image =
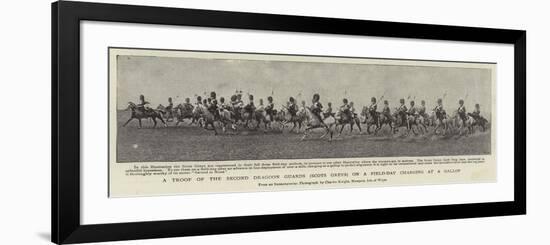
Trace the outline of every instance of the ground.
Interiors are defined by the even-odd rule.
[[[321,129],[315,130],[306,140],[301,141],[302,133],[290,133],[288,127],[284,130],[275,129],[264,133],[263,129],[257,131],[241,129],[224,133],[219,129],[219,134],[215,136],[213,130],[207,130],[197,126],[184,123],[175,128],[172,122],[168,123],[169,127],[165,128],[159,123],[157,128],[152,128],[152,122],[143,119],[143,128],[139,129],[136,121],[130,123],[125,127],[121,126],[127,119],[128,115],[119,113],[118,123],[117,156],[118,162],[173,161],[236,160],[275,159],[341,158],[356,157],[426,156],[451,155],[473,155],[490,154],[491,146],[491,132],[479,132],[466,136],[437,136],[430,133],[422,135],[404,135],[404,128],[394,136],[387,129],[375,136],[366,134],[365,129],[360,135],[356,127],[351,135],[348,126],[340,137],[335,134],[334,141],[318,138],[323,134]]]

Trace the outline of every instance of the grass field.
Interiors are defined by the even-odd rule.
[[[439,136],[428,133],[424,135],[412,135],[404,136],[403,131],[393,135],[386,131],[380,133],[376,136],[366,134],[365,129],[361,135],[355,127],[353,134],[348,134],[349,126],[345,129],[343,134],[334,138],[331,142],[326,139],[318,139],[322,134],[322,129],[314,130],[306,140],[301,141],[302,133],[289,133],[288,128],[283,131],[277,129],[264,133],[262,129],[257,131],[241,129],[224,133],[217,135],[211,130],[206,130],[195,125],[181,124],[177,127],[173,127],[171,122],[166,129],[159,123],[157,128],[152,128],[152,123],[143,119],[143,128],[139,129],[135,120],[125,127],[121,126],[128,118],[127,113],[119,113],[117,136],[117,162],[178,161],[279,159],[335,158],[358,157],[422,156],[455,155],[473,155],[490,154],[491,148],[491,135],[489,131],[482,133],[478,132],[467,136]]]

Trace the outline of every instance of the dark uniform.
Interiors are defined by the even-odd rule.
[[[408,110],[405,104],[405,100],[404,99],[400,99],[400,107],[398,109],[398,113],[401,118],[402,122],[403,123],[407,122],[406,121]]]
[[[148,109],[145,107],[147,104],[151,104],[149,102],[145,101],[144,95],[140,95],[140,99],[139,97],[140,103],[137,104],[137,109],[143,111],[141,112],[145,112]]]
[[[443,120],[446,114],[445,110],[443,109],[442,100],[443,99],[438,99],[437,102],[438,104],[434,109],[435,114],[437,119],[442,120]]]
[[[272,96],[269,96],[267,99],[268,101],[266,106],[265,109],[267,115],[271,121],[273,120],[274,112],[274,105]]]
[[[296,116],[297,111],[298,113],[298,108],[293,97],[290,97],[289,100],[288,111],[293,117]]]
[[[475,107],[474,111],[471,113],[468,114],[473,117],[476,121],[479,121],[481,119],[480,108],[479,104],[476,104]]]
[[[425,101],[423,100],[422,99],[421,104],[418,108],[418,112],[420,116],[425,117],[427,117],[426,110]]]
[[[253,102],[254,98],[253,95],[249,95],[249,103],[244,107],[245,111],[249,113],[253,113],[256,109],[255,105],[254,104],[254,100]]]
[[[382,114],[384,114],[387,118],[391,118],[391,112],[388,101],[386,99],[384,102],[384,106],[382,110]]]
[[[459,116],[462,120],[464,122],[467,120],[466,109],[464,105],[464,101],[462,99],[460,100],[459,101],[459,108],[457,110]]]
[[[320,123],[324,124],[321,116],[323,105],[319,102],[320,98],[319,94],[314,94],[313,96],[311,110],[312,114],[316,116],[318,119]]]
[[[412,116],[416,116],[417,112],[417,107],[416,109],[414,101],[411,101],[410,104],[411,107],[409,109],[407,113],[408,113],[408,115]]]
[[[340,106],[340,112],[344,113],[346,115],[350,118],[354,117],[353,116],[352,113],[350,109],[351,109],[350,104],[349,106],[348,101],[345,97],[343,100],[343,104],[344,105]]]

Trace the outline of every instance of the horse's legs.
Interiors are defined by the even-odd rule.
[[[303,137],[302,136],[301,140],[307,139],[306,138],[308,134],[307,134],[310,128],[311,127],[309,127],[305,129]]]
[[[341,128],[339,132],[339,135],[341,135],[344,128],[346,124],[341,124]]]
[[[142,128],[142,121],[141,120],[143,119],[139,118],[138,120],[139,124],[139,128]]]
[[[216,136],[218,133],[215,126],[213,121],[209,123],[212,127],[213,130]]]
[[[154,117],[150,118],[152,119],[154,124],[153,127],[154,129],[156,127],[157,123],[156,118]]]
[[[127,122],[124,123],[122,127],[125,127],[128,123],[134,119],[133,117],[132,117],[128,119]]]
[[[161,116],[158,117],[164,125],[166,127],[167,127],[167,123],[165,122]]]
[[[358,119],[356,119],[355,122],[361,134],[362,130],[361,125],[360,123],[360,120]]]

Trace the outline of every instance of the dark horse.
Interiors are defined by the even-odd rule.
[[[139,128],[143,127],[142,126],[141,120],[144,118],[150,118],[152,119],[154,123],[154,127],[156,127],[157,123],[156,119],[160,119],[166,128],[168,126],[167,125],[162,116],[162,112],[158,110],[149,109],[143,108],[145,109],[139,109],[136,104],[132,102],[128,102],[128,106],[126,110],[132,110],[131,115],[127,122],[123,124],[124,128],[128,123],[134,119],[137,119],[139,123]]]
[[[347,124],[351,125],[350,126],[350,130],[349,134],[353,132],[353,126],[356,124],[360,132],[362,131],[360,121],[360,119],[350,113],[346,113],[341,111],[338,111],[335,118],[336,119],[336,123],[335,127],[338,132],[338,126],[342,126],[341,127],[338,134],[340,135]]]

